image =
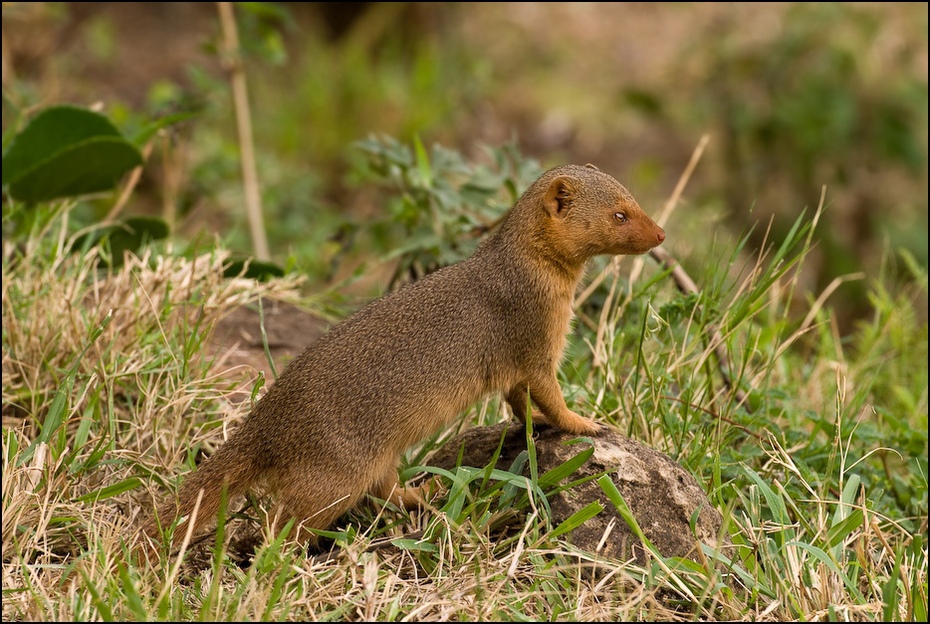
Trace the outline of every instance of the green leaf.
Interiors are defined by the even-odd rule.
[[[128,142],[105,116],[85,109],[71,106],[57,106],[45,109],[29,122],[12,140],[2,159],[2,184],[14,198],[31,203],[109,190],[113,188],[125,173],[143,163],[142,155],[132,143]]]
[[[418,135],[414,135],[414,144],[416,157],[417,167],[422,185],[426,188],[432,187],[432,170],[427,152]]]
[[[91,578],[83,568],[79,568],[79,572],[82,578],[85,587],[90,594],[92,604],[97,608],[100,618],[104,621],[110,622],[117,621],[110,607],[109,596],[105,597],[96,589],[97,581]]]
[[[468,486],[475,473],[470,470],[463,470],[460,468],[455,471],[455,477],[450,484],[445,504],[442,507],[442,511],[453,523],[458,524],[462,522],[465,518],[462,513],[468,494],[469,489]]]
[[[629,527],[634,534],[640,539],[645,549],[649,552],[659,561],[663,561],[663,557],[661,553],[658,549],[645,534],[632,512],[628,504],[614,482],[609,475],[604,475],[597,480],[598,484],[615,507],[621,517]]]
[[[123,595],[125,596],[128,607],[138,621],[149,621],[152,617],[145,608],[137,584],[130,575],[126,566],[123,562],[119,562],[119,577],[122,585]]]
[[[645,543],[649,541],[622,495],[609,475],[605,475],[598,479],[598,484],[614,505],[621,517],[627,524],[633,533],[641,540]]]
[[[21,175],[10,184],[9,191],[12,196],[23,201],[35,203],[60,198],[106,191],[114,188],[123,174],[142,163],[141,155],[134,146],[122,139],[97,138],[56,152]]]
[[[169,126],[174,125],[191,118],[198,114],[195,110],[167,115],[149,123],[132,137],[132,143],[136,146],[140,148],[146,144],[158,131]]]
[[[108,240],[111,257],[111,265],[116,266],[122,265],[125,251],[137,252],[143,245],[149,242],[166,238],[169,232],[169,227],[165,221],[157,217],[138,216],[128,218],[120,223],[99,227],[92,231],[76,238],[72,246],[72,251],[81,251]]]
[[[899,546],[896,550],[895,560],[893,569],[888,579],[882,586],[882,601],[883,605],[882,616],[884,621],[892,622],[900,619],[900,615],[898,611],[899,597],[898,587],[900,576],[900,572],[903,549]]]
[[[265,281],[275,277],[283,277],[285,273],[284,269],[273,263],[250,259],[248,260],[235,260],[231,262],[224,267],[224,277],[229,278],[242,277]]]
[[[49,153],[61,147],[80,143],[90,139],[103,137],[122,138],[120,133],[106,117],[88,110],[72,106],[53,106],[45,109],[28,122],[24,128],[14,137],[3,156],[2,184],[6,185],[16,178],[17,174],[47,157]]]
[[[729,573],[735,574],[746,587],[750,590],[757,590],[764,595],[770,598],[774,598],[778,595],[776,591],[764,584],[765,579],[764,575],[760,574],[753,575],[743,568],[738,561],[731,559],[717,548],[703,543],[699,542],[700,547],[708,559],[719,562],[726,568]]]
[[[438,552],[438,548],[435,544],[406,538],[400,538],[391,541],[391,544],[403,550],[419,552]]]
[[[852,531],[858,527],[863,525],[864,515],[862,509],[857,508],[848,516],[841,521],[832,525],[827,533],[825,547],[831,549],[835,547],[833,554],[835,558],[839,559],[840,549],[840,545]]]
[[[796,540],[785,543],[785,548],[793,546],[805,550],[822,563],[841,579],[849,592],[855,599],[861,603],[863,601],[863,597],[857,586],[827,553],[818,547]]]
[[[766,505],[773,516],[774,521],[780,525],[787,526],[791,524],[785,503],[781,496],[777,493],[755,472],[748,467],[744,467],[744,472],[759,488],[766,500]]]
[[[13,428],[8,428],[4,427],[2,430],[3,436],[3,442],[2,447],[4,451],[4,461],[11,463],[16,456],[19,450],[19,443]]]

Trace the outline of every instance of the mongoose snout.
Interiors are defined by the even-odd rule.
[[[311,529],[324,529],[368,495],[406,505],[417,504],[421,493],[398,485],[397,467],[403,451],[450,423],[469,406],[490,393],[501,392],[516,417],[524,422],[532,405],[532,418],[577,435],[596,435],[602,426],[568,408],[557,380],[557,371],[571,326],[573,299],[587,261],[598,254],[642,254],[665,241],[665,232],[646,215],[629,192],[612,177],[591,166],[566,165],[547,171],[523,193],[496,231],[467,259],[439,270],[374,301],[329,330],[289,364],[223,446],[186,478],[176,497],[160,506],[143,528],[147,537],[156,538],[159,526],[183,517],[175,532],[177,542],[192,522],[196,531],[215,518],[225,491],[230,500],[253,487],[273,496],[280,524],[293,517],[299,524],[298,539],[313,539]]]

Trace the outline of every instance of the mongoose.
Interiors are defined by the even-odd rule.
[[[290,363],[224,445],[184,480],[176,499],[163,504],[144,532],[157,536],[157,523],[167,524],[182,516],[174,535],[179,542],[200,496],[193,530],[216,518],[224,487],[229,499],[255,487],[274,496],[278,519],[302,522],[301,540],[314,538],[308,528],[324,529],[368,495],[410,506],[421,500],[417,491],[397,484],[400,454],[453,420],[463,409],[490,393],[500,390],[517,418],[525,422],[528,396],[538,408],[532,418],[574,434],[595,435],[601,425],[568,409],[556,377],[570,327],[573,299],[587,260],[599,254],[642,254],[663,242],[665,234],[619,182],[593,166],[566,165],[547,171],[522,194],[493,235],[481,244],[470,258],[432,273],[374,301],[332,328]]]

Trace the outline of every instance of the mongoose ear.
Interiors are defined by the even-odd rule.
[[[588,168],[599,171],[599,168],[593,164],[589,163],[585,164],[585,167]]]
[[[550,184],[546,192],[544,202],[547,210],[552,216],[563,217],[567,214],[571,207],[574,193],[570,178],[561,176],[554,179]]]

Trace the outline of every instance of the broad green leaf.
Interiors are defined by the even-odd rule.
[[[93,139],[59,150],[12,181],[8,190],[12,196],[23,201],[35,203],[66,197],[95,193],[112,189],[126,172],[143,163],[141,156],[135,147],[121,138],[102,137]]]
[[[248,260],[234,260],[225,266],[223,275],[228,278],[241,277],[255,279],[259,281],[267,281],[272,278],[277,277],[281,277],[285,275],[284,269],[274,263],[261,261],[252,259]]]
[[[14,136],[3,157],[2,184],[6,185],[37,163],[63,147],[81,143],[90,139],[107,137],[123,138],[115,126],[104,116],[86,109],[65,105],[46,108],[29,121],[21,131]]]
[[[29,122],[12,140],[2,158],[2,185],[8,188],[11,196],[22,201],[34,203],[65,197],[111,190],[126,172],[143,163],[141,153],[133,144],[126,140],[106,117],[91,111],[71,106],[57,106],[45,109]]]

